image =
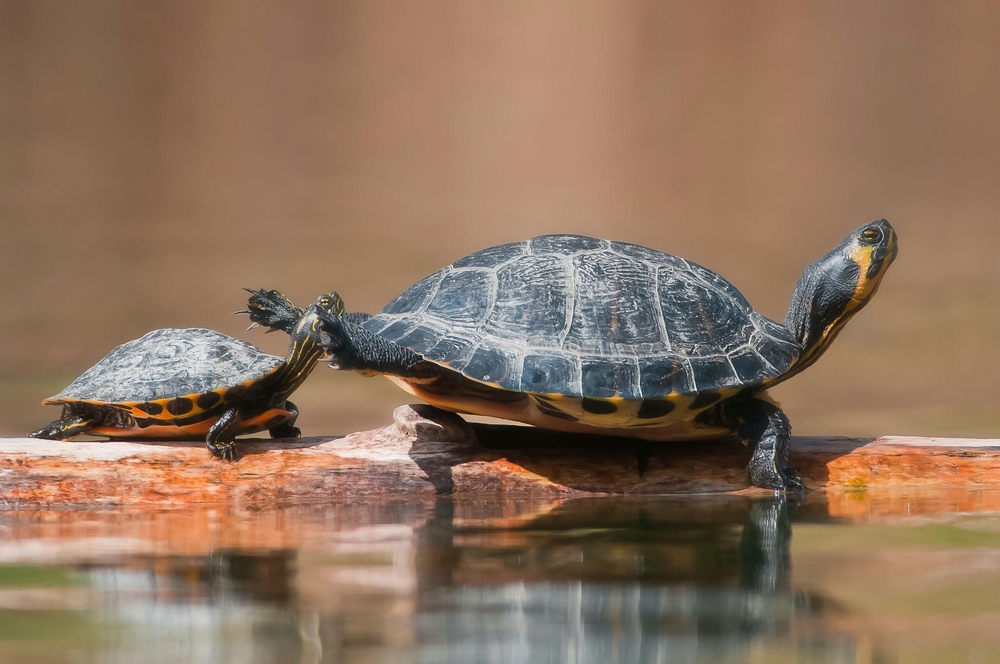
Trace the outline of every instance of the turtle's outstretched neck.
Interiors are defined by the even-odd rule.
[[[340,299],[335,301],[328,295],[320,297],[314,305],[305,311],[290,332],[291,337],[287,356],[284,363],[274,374],[276,383],[275,388],[278,394],[285,397],[295,391],[310,374],[325,351],[320,345],[321,339],[319,311],[332,309]]]
[[[876,293],[882,279],[898,252],[897,236],[889,222],[883,219],[862,226],[848,236],[843,243],[818,261],[808,266],[796,286],[784,324],[795,336],[801,348],[800,356],[786,375],[780,378],[784,380],[813,364],[826,350],[850,318],[864,307]]]

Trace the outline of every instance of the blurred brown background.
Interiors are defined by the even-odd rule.
[[[799,434],[931,434],[1000,436],[1000,261],[1000,38],[1000,2],[463,2],[141,2],[0,0],[0,317],[0,434],[21,435],[59,414],[39,404],[114,347],[157,327],[212,326],[283,355],[286,338],[244,330],[247,320],[228,315],[244,303],[243,286],[279,288],[301,303],[336,288],[351,308],[374,312],[415,280],[474,250],[543,233],[572,232],[637,242],[693,259],[729,277],[763,313],[781,321],[799,272],[862,223],[886,216],[900,233],[901,253],[877,297],[815,367],[777,390]],[[337,433],[382,424],[407,396],[384,380],[320,369],[296,396],[305,433]]]

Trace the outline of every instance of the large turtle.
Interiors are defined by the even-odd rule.
[[[650,440],[713,438],[733,432],[754,448],[748,470],[753,485],[776,489],[802,487],[787,463],[790,430],[788,419],[764,391],[810,366],[822,355],[847,321],[869,302],[897,253],[897,236],[886,219],[860,226],[830,253],[806,268],[795,289],[784,325],[758,314],[734,285],[711,270],[673,255],[637,245],[574,235],[551,235],[485,249],[461,259],[410,287],[374,317],[361,313],[321,316],[330,338],[331,367],[388,376],[406,390],[433,405],[451,411],[499,417],[557,430],[623,435]],[[276,291],[259,290],[250,297],[250,319],[275,329],[289,330],[301,312]]]
[[[307,378],[325,351],[321,344],[326,338],[320,327],[320,313],[335,317],[344,313],[343,301],[335,294],[321,296],[310,308],[302,311],[287,329],[292,337],[286,359],[270,355],[250,344],[210,329],[159,329],[117,347],[58,394],[42,402],[46,405],[62,405],[63,417],[34,432],[31,437],[60,440],[86,433],[118,438],[205,439],[211,454],[230,459],[236,458],[235,436],[267,429],[274,438],[297,437],[300,432],[294,425],[299,411],[287,398]]]

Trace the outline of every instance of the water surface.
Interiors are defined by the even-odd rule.
[[[961,496],[876,496],[861,493],[828,499],[816,494],[802,502],[742,497],[598,498],[556,502],[438,499],[421,501],[343,502],[252,511],[227,508],[153,512],[132,510],[8,512],[0,514],[0,661],[71,662],[844,662],[987,662],[1000,660],[1000,513],[967,512]]]

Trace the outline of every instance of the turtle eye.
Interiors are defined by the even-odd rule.
[[[861,232],[861,239],[863,243],[873,245],[878,243],[883,239],[883,235],[882,231],[876,228],[868,228]]]

